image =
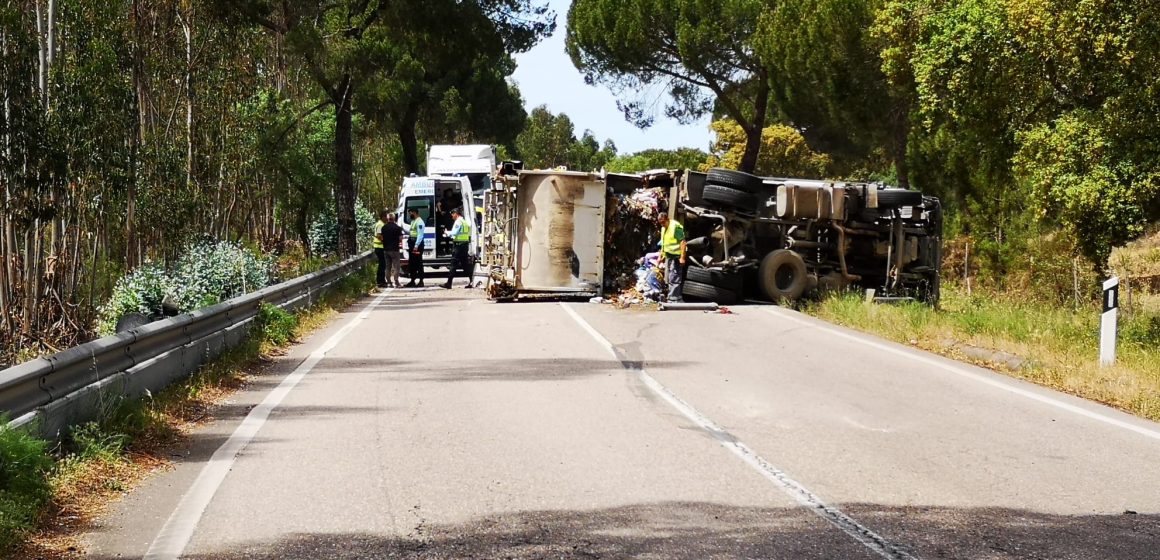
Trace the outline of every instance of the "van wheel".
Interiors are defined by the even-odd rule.
[[[759,273],[759,280],[761,288],[766,297],[775,302],[783,301],[794,302],[801,298],[809,286],[809,276],[803,257],[792,251],[783,249],[769,253],[761,262]]]
[[[708,301],[724,305],[732,305],[737,303],[738,299],[738,294],[734,291],[716,286],[690,281],[686,281],[682,287],[682,295],[700,300]]]

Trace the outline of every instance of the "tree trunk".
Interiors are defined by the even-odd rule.
[[[748,173],[754,173],[760,153],[762,136],[766,123],[770,89],[768,81],[764,74],[760,74],[758,78],[760,86],[754,104],[754,115],[752,121],[747,126],[743,125],[746,135],[746,142],[745,151],[738,170]]]
[[[185,99],[186,103],[186,186],[192,192],[194,188],[196,168],[195,163],[195,127],[194,111],[195,95],[193,73],[194,69],[193,50],[194,26],[193,4],[187,1],[185,14],[180,14],[186,43]]]
[[[400,141],[402,145],[403,159],[406,175],[421,173],[417,144],[416,132],[413,125],[400,127],[398,131]]]
[[[416,130],[418,115],[418,109],[413,103],[407,110],[402,119],[397,131],[402,148],[403,154],[403,159],[406,174],[422,174],[421,170],[418,151],[418,144]]]
[[[355,218],[355,192],[353,176],[353,131],[352,120],[353,112],[352,105],[353,89],[350,76],[343,77],[338,89],[339,99],[336,100],[336,118],[335,155],[337,179],[335,198],[338,228],[338,251],[340,256],[345,257],[355,254],[357,250],[357,228]]]
[[[908,159],[909,123],[909,113],[904,109],[899,109],[896,113],[894,148],[894,154],[895,166],[899,183],[899,187],[906,189],[910,189],[910,183]]]
[[[144,49],[141,16],[140,0],[132,0],[133,35],[134,39],[132,76],[134,89],[134,107],[138,121],[134,131],[130,138],[130,174],[126,196],[126,207],[124,233],[125,268],[130,271],[137,266],[136,200],[141,168],[140,155],[145,130],[144,67]]]

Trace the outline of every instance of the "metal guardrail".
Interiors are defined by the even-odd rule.
[[[125,398],[133,398],[159,391],[178,379],[186,377],[245,338],[261,304],[265,303],[292,310],[311,305],[334,284],[365,265],[373,255],[369,252],[325,269],[199,310],[159,321],[71,348],[51,356],[39,358],[0,371],[0,410],[11,418],[9,426],[30,426],[44,437],[56,438],[69,426],[93,419]]]

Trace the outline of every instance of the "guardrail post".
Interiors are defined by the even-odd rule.
[[[1101,318],[1100,351],[1100,366],[1105,367],[1113,365],[1115,361],[1119,299],[1119,277],[1113,277],[1103,283],[1103,312]]]

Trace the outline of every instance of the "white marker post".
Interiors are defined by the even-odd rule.
[[[1119,281],[1118,277],[1113,277],[1103,283],[1103,312],[1101,318],[1100,353],[1100,365],[1105,367],[1114,364],[1116,347],[1117,331],[1117,325]]]

